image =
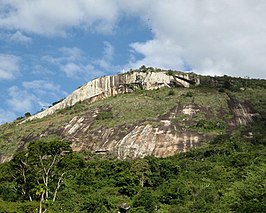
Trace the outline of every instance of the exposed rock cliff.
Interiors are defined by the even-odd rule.
[[[110,128],[102,128],[91,130],[90,127],[94,121],[95,114],[87,115],[84,117],[74,117],[62,130],[63,135],[73,142],[72,148],[76,151],[80,151],[88,149],[97,153],[108,154],[112,154],[119,157],[120,159],[131,158],[139,158],[151,155],[158,157],[164,157],[172,155],[179,152],[185,152],[191,148],[199,146],[207,138],[207,136],[196,131],[184,129],[182,130],[179,125],[172,120],[175,116],[179,116],[183,113],[181,109],[176,112],[176,106],[171,112],[158,119],[158,126],[153,126],[150,124],[146,124],[142,123],[138,125],[126,125]],[[191,106],[185,106],[186,110]]]
[[[41,118],[54,113],[58,110],[63,109],[69,106],[72,106],[77,103],[85,100],[89,100],[92,102],[103,99],[107,97],[113,96],[120,93],[130,92],[135,87],[139,87],[148,90],[155,89],[167,86],[168,88],[172,84],[177,84],[184,87],[189,87],[191,83],[199,84],[199,78],[196,78],[194,74],[192,80],[189,74],[181,73],[170,74],[166,72],[155,72],[151,71],[147,72],[132,71],[132,72],[125,73],[111,76],[107,76],[95,79],[89,82],[76,90],[66,98],[62,101],[51,107],[39,113],[28,118],[27,120],[32,120],[36,118]]]
[[[121,126],[109,127],[92,128],[99,111],[92,111],[81,117],[76,116],[67,123],[61,130],[60,134],[72,141],[73,141],[72,147],[74,151],[90,150],[102,154],[111,154],[116,156],[121,159],[132,158],[140,158],[151,155],[158,157],[164,157],[173,155],[179,152],[185,152],[192,148],[198,147],[203,143],[207,141],[215,135],[219,134],[225,131],[226,127],[221,124],[226,122],[223,119],[224,114],[217,115],[213,114],[210,109],[193,103],[186,105],[176,105],[171,110],[152,121],[157,121],[156,125],[149,124],[147,120],[136,125],[125,124]],[[229,109],[231,113],[231,118],[227,120],[230,128],[234,128],[240,125],[245,125],[253,120],[253,111],[248,104],[238,102],[228,97],[227,101]],[[198,126],[200,121],[205,121],[206,117],[202,120],[198,118],[205,114],[210,120],[214,119],[214,126],[207,126],[212,124],[207,123],[206,126]],[[46,131],[45,135],[52,134]]]

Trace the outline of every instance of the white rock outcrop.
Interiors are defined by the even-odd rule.
[[[173,155],[179,152],[185,152],[194,147],[195,146],[199,146],[200,142],[199,138],[200,136],[196,134],[191,133],[173,134],[161,131],[157,128],[153,128],[150,124],[145,126],[136,126],[136,128],[119,141],[114,143],[114,142],[110,143],[109,147],[106,148],[112,152],[121,159],[134,158],[142,158],[146,156],[164,157]]]
[[[172,77],[172,75],[168,75],[167,72],[147,72],[131,71],[131,72],[110,76],[103,77],[92,80],[76,90],[62,101],[47,109],[32,116],[25,120],[26,121],[44,117],[50,115],[54,113],[58,110],[71,106],[79,102],[86,100],[93,102],[97,100],[102,99],[115,95],[119,93],[127,92],[128,88],[125,87],[132,84],[136,84],[141,81],[145,89],[149,90],[154,89],[165,86],[169,86],[169,85],[173,80],[178,81],[178,83],[185,87],[189,87],[190,83],[182,79],[186,79],[190,81],[189,74],[181,73],[175,74],[176,77],[180,77],[181,79]]]

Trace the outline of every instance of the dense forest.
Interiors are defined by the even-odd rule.
[[[170,157],[161,159],[147,157],[143,159],[122,161],[106,156],[72,153],[68,143],[57,138],[49,138],[31,143],[27,151],[18,152],[10,162],[1,164],[0,170],[0,212],[36,212],[41,207],[43,211],[52,212],[117,212],[122,204],[126,203],[131,207],[128,212],[252,212],[264,212],[266,208],[266,140],[261,137],[266,132],[258,132],[256,137],[251,138],[243,137],[240,130],[238,135],[222,135],[215,138],[210,145]]]
[[[51,136],[30,142],[26,149],[17,151],[10,162],[0,164],[0,212],[88,212],[123,212],[134,213],[157,212],[161,213],[166,212],[174,213],[179,212],[265,212],[266,204],[266,99],[259,95],[260,88],[265,88],[265,81],[253,80],[235,80],[225,76],[222,87],[216,87],[220,82],[219,78],[215,79],[206,77],[202,82],[201,87],[213,85],[221,92],[228,92],[241,100],[241,93],[237,93],[241,87],[249,87],[245,91],[245,95],[250,97],[250,101],[258,113],[254,121],[246,126],[240,126],[232,133],[225,132],[215,137],[198,148],[166,158],[156,158],[151,156],[141,159],[129,160],[120,160],[110,155],[99,155],[88,152],[77,153],[72,151],[69,142],[57,136]]]

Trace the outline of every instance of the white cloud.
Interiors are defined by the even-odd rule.
[[[168,39],[164,39],[166,40],[153,40],[143,43],[133,43],[131,46],[134,50],[133,54],[138,53],[142,54],[144,57],[143,59],[136,61],[135,60],[133,56],[133,61],[132,61],[126,66],[130,67],[134,66],[135,67],[139,67],[142,65],[158,67],[162,67],[166,69],[177,68],[185,67],[184,66],[184,61],[180,58],[176,56],[180,56],[182,52],[182,48],[177,44],[175,42]]]
[[[115,21],[116,21],[118,13],[116,5],[110,1],[104,0],[75,0],[77,1],[69,0],[37,0],[33,1],[21,0],[2,1],[2,12],[0,22],[0,27],[7,29],[17,29],[44,35],[64,35],[68,28],[80,26],[86,29],[92,29],[101,32],[107,33],[111,31]]]
[[[67,63],[63,65],[61,65],[61,70],[65,73],[67,77],[72,78],[79,78],[80,76],[81,75],[86,73],[86,67],[84,67],[84,66],[80,64],[76,64],[72,62],[68,63]]]
[[[32,74],[35,74],[39,76],[42,75],[51,75],[55,74],[54,72],[48,69],[42,65],[38,64],[37,64],[33,66],[32,69]]]
[[[89,80],[96,77],[101,77],[99,76],[104,75],[104,71],[110,72],[113,67],[112,63],[114,52],[114,48],[110,42],[104,41],[103,44],[103,50],[101,58],[92,58],[88,56],[80,49],[76,47],[71,48],[67,47],[60,47],[57,54],[56,52],[56,56],[47,55],[42,57],[42,60],[51,64],[59,68],[60,71],[65,74],[66,77],[74,79],[78,79]]]
[[[266,2],[262,0],[251,1],[245,0],[236,0],[232,1],[226,0],[219,0],[215,1],[207,0],[202,1],[194,0],[187,1],[177,0],[169,0],[165,1],[158,1],[150,6],[148,15],[149,23],[154,34],[154,38],[147,42],[131,44],[134,51],[143,55],[143,59],[131,62],[131,66],[135,65],[146,64],[153,66],[176,69],[186,69],[187,66],[191,67],[193,71],[208,74],[224,74],[238,76],[246,76],[266,78],[266,62],[265,58],[266,52],[266,24],[265,26],[266,14],[263,9],[266,9]]]
[[[12,110],[13,111],[20,112],[24,112],[31,111],[34,103],[38,102],[36,96],[27,92],[26,90],[22,90],[20,89],[16,86],[11,86],[8,91],[10,99],[7,101]]]
[[[246,76],[266,78],[265,68],[266,64],[266,27],[265,23],[266,17],[266,0],[215,0],[186,0],[168,0],[162,1],[140,0],[131,1],[119,0],[56,0],[37,0],[33,1],[21,0],[2,0],[0,12],[0,28],[44,35],[67,35],[68,30],[80,28],[92,32],[109,33],[116,29],[118,21],[127,16],[134,16],[139,18],[150,28],[153,35],[152,39],[143,43],[137,42],[131,45],[133,52],[144,56],[139,60],[132,60],[127,66],[138,66],[143,64],[165,68],[182,69],[189,67],[194,71],[207,74],[221,74]],[[73,60],[64,63],[62,69],[71,76],[75,73],[84,73],[84,68],[88,65]],[[112,64],[103,59],[98,59],[98,65],[89,63],[93,66],[99,66],[103,69]],[[71,54],[80,54],[76,52]]]
[[[103,54],[102,58],[95,60],[93,63],[98,66],[102,69],[107,70],[111,68],[112,66],[112,61],[114,54],[114,48],[110,42],[105,41],[104,43],[104,47]]]
[[[71,48],[66,47],[62,47],[58,50],[62,53],[62,55],[61,59],[63,59],[67,61],[72,61],[81,60],[83,58],[83,54],[84,54],[79,48],[75,47]]]
[[[15,33],[10,35],[9,38],[10,41],[12,41],[20,43],[31,43],[32,41],[33,40],[29,37],[21,33],[20,31],[16,31]]]
[[[52,55],[47,55],[42,57],[43,60],[48,62],[49,63],[56,65],[58,65],[64,63],[71,62],[80,61],[84,59],[84,52],[80,49],[76,47],[71,48],[67,47],[62,47],[58,49],[58,51],[53,53],[53,57]]]
[[[9,42],[24,44],[30,44],[32,41],[31,37],[27,36],[23,33],[19,31],[15,31],[17,32],[11,32],[13,33],[6,32],[0,33],[0,40],[3,40]]]
[[[114,52],[114,48],[110,42],[105,41],[104,44],[104,51],[103,58],[107,61],[111,61],[113,58]]]
[[[59,65],[61,70],[68,78],[77,79],[89,80],[93,78],[102,76],[104,73],[96,68],[93,61],[92,60],[92,64],[84,63],[80,62],[76,61],[78,62],[68,62],[64,64],[61,64]]]
[[[9,80],[14,79],[19,75],[20,67],[20,58],[16,56],[12,55],[0,54],[0,80]]]
[[[51,64],[57,66],[67,77],[76,79],[83,78],[87,78],[89,74],[93,69],[93,67],[86,64],[87,59],[83,51],[76,47],[71,48],[67,47],[60,47],[58,51],[57,56],[51,56],[49,55],[42,57],[42,60],[46,61]]]
[[[36,80],[32,81],[24,81],[22,84],[24,88],[28,91],[30,91],[35,94],[39,96],[45,97],[47,95],[54,98],[58,98],[66,95],[68,94],[63,90],[62,90],[60,85],[57,85],[49,81],[45,80]]]
[[[16,115],[14,112],[6,110],[0,108],[0,125],[4,123],[9,122],[16,119],[17,116]]]
[[[35,110],[38,110],[42,108],[47,107],[50,105],[47,101],[47,99],[58,100],[64,96],[68,95],[67,94],[64,90],[62,90],[60,85],[57,85],[52,82],[45,80],[35,80],[33,81],[26,81],[22,82],[22,87],[14,86],[10,87],[8,90],[8,94],[9,98],[7,102],[10,108],[10,111],[22,113],[29,112],[27,111],[31,112]]]

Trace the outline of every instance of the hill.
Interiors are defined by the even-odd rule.
[[[265,91],[266,85],[265,80],[255,80],[227,77],[216,77],[200,76],[192,73],[188,74],[174,71],[164,71],[151,68],[141,68],[141,69],[114,76],[109,76],[96,79],[79,88],[68,97],[47,109],[29,118],[25,118],[0,126],[0,162],[8,161],[16,151],[24,149],[30,141],[49,135],[57,135],[72,142],[73,151],[92,151],[97,153],[114,155],[121,159],[143,157],[149,155],[160,157],[165,157],[197,147],[222,134],[230,134],[243,126],[248,125],[256,119],[264,116],[266,95]],[[253,132],[245,131],[246,137],[252,137]]]
[[[119,212],[139,213],[156,212],[160,213],[191,212],[264,212],[266,207],[265,193],[266,189],[266,80],[233,78],[228,76],[218,77],[202,76],[171,71],[157,71],[150,68],[134,71],[129,75],[142,76],[165,76],[157,79],[156,84],[150,84],[151,90],[147,89],[147,81],[139,82],[140,78],[133,78],[133,82],[123,84],[127,89],[117,93],[121,80],[111,91],[116,93],[105,93],[104,97],[101,92],[93,97],[79,102],[79,97],[86,97],[86,93],[80,96],[78,91],[85,89],[90,83],[83,86],[55,106],[30,118],[26,117],[0,127],[0,142],[2,162],[0,166],[0,212],[88,212]],[[104,79],[126,79],[127,73],[117,77],[107,77]],[[169,79],[162,84],[158,84],[159,79]],[[73,103],[73,96],[77,102]]]

